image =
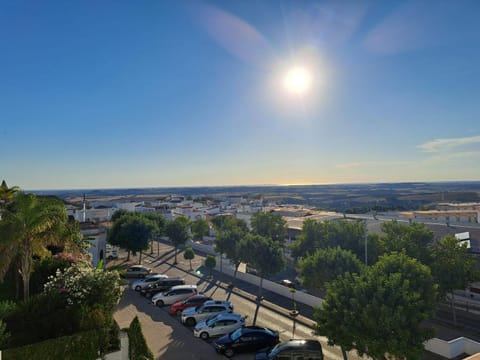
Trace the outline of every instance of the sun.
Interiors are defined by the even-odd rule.
[[[286,90],[297,95],[302,95],[306,93],[310,90],[312,83],[312,76],[308,69],[304,67],[300,66],[294,66],[288,70],[284,78],[284,86]]]

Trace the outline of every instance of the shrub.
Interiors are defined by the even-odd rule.
[[[50,276],[52,276],[56,274],[57,269],[63,270],[71,266],[73,259],[71,262],[68,258],[57,256],[53,257],[48,257],[35,260],[34,270],[31,276],[30,283],[30,295],[38,294],[42,292],[44,288],[44,284],[48,281]]]
[[[145,359],[154,360],[153,354],[149,348],[147,344],[142,331],[140,322],[137,315],[132,321],[127,331],[129,338],[129,360],[147,360]]]

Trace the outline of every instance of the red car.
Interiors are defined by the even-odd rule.
[[[198,306],[202,304],[206,301],[208,300],[212,300],[211,298],[205,295],[193,295],[188,298],[182,301],[178,301],[171,305],[169,311],[171,315],[175,315],[180,316],[183,310],[187,308],[192,307]]]

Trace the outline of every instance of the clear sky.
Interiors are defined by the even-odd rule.
[[[0,0],[0,179],[24,189],[107,188],[213,185],[303,184],[467,180],[480,180],[480,0],[282,1],[229,0],[225,1],[150,0],[122,1],[46,1]],[[285,85],[286,74],[294,67],[306,72],[306,89],[295,92]]]

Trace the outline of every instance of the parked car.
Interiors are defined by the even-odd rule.
[[[233,312],[233,305],[228,301],[209,300],[203,303],[203,304],[196,307],[191,307],[184,310],[181,315],[181,321],[188,326],[193,326],[201,320],[206,319],[215,315],[219,313],[226,312]]]
[[[170,305],[178,301],[188,298],[188,297],[197,293],[197,285],[179,285],[171,288],[171,289],[164,292],[155,294],[151,299],[153,304],[162,307],[165,305]]]
[[[131,284],[131,288],[136,291],[140,291],[145,288],[160,281],[161,280],[166,279],[169,277],[167,275],[159,274],[150,274],[152,275],[148,275],[143,279],[137,280],[135,281]]]
[[[170,314],[173,315],[181,316],[182,311],[186,309],[191,307],[195,307],[200,305],[207,301],[212,300],[211,298],[207,296],[202,294],[197,294],[199,295],[193,295],[188,298],[181,301],[176,302],[170,306]]]
[[[242,327],[228,334],[221,337],[214,342],[215,349],[218,353],[223,354],[228,357],[232,357],[235,353],[244,352],[253,352],[265,348],[272,347],[279,343],[279,335],[276,331],[266,328],[254,326],[249,326],[245,327]]]
[[[185,283],[184,279],[178,278],[162,278],[164,279],[159,279],[155,282],[145,287],[140,290],[140,293],[148,298],[150,298],[157,293],[166,291],[173,287],[173,286],[184,285]]]
[[[206,340],[210,337],[219,336],[230,333],[239,328],[245,325],[245,319],[242,315],[229,313],[221,313],[211,318],[202,320],[198,322],[194,329],[194,336],[199,337]]]
[[[287,360],[303,359],[320,360],[324,359],[321,344],[316,340],[304,340],[296,339],[285,342],[279,344],[269,351],[262,351],[257,353],[254,360],[272,360],[276,359]]]
[[[143,278],[150,274],[152,270],[150,268],[140,265],[134,265],[128,268],[127,268],[125,272],[121,273],[121,276],[125,278],[129,278],[138,277]]]

